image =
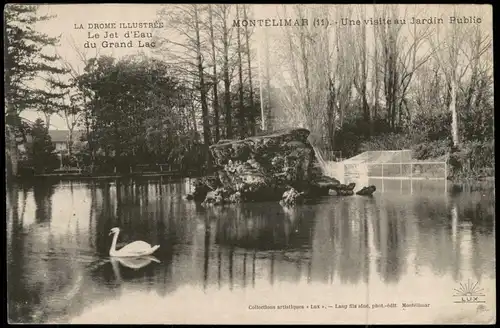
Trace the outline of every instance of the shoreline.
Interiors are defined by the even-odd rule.
[[[28,176],[19,176],[14,180],[23,182],[30,181],[40,181],[48,178],[69,179],[82,180],[80,179],[89,180],[120,179],[125,178],[165,178],[163,177],[172,178],[199,178],[205,175],[192,173],[182,174],[175,172],[159,172],[157,173],[147,173],[143,174],[139,173],[125,174],[105,174],[95,175],[76,173],[54,173],[40,174]],[[454,185],[468,185],[476,183],[495,183],[495,176],[485,176],[483,177],[472,177],[453,179],[447,179],[447,182]],[[425,181],[429,179],[416,179],[414,180]],[[380,179],[374,177],[372,179]]]
[[[18,181],[30,181],[43,180],[48,178],[69,179],[87,179],[91,180],[110,179],[133,178],[148,178],[150,177],[155,178],[159,177],[178,178],[194,178],[202,176],[198,174],[190,173],[182,174],[178,172],[159,172],[157,173],[149,173],[141,174],[143,173],[131,174],[98,174],[90,175],[92,174],[70,173],[55,173],[39,174],[27,176],[19,176],[15,179]]]

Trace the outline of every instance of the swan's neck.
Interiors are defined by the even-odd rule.
[[[111,246],[110,250],[110,254],[113,254],[116,250],[117,239],[118,237],[119,232],[116,232],[114,235]]]

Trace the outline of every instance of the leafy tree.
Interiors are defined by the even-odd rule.
[[[58,66],[58,57],[44,54],[42,50],[48,46],[53,46],[57,44],[58,38],[50,37],[37,31],[34,27],[36,23],[50,19],[52,16],[37,16],[38,5],[7,4],[4,11],[4,73],[6,112],[6,135],[11,171],[12,175],[17,175],[17,147],[16,136],[23,127],[20,123],[19,114],[27,108],[36,108],[42,105],[46,108],[50,108],[50,100],[60,98],[62,93],[58,91],[54,92],[49,92],[31,85],[30,82],[46,73],[48,83],[52,83],[51,75],[65,73],[66,71]]]
[[[182,153],[187,151],[193,139],[188,127],[189,121],[189,99],[187,90],[170,72],[169,67],[161,61],[138,56],[130,57],[117,61],[113,58],[103,56],[89,61],[85,73],[78,78],[78,83],[92,99],[85,113],[93,123],[92,130],[87,137],[87,141],[91,139],[107,158],[113,158],[117,169],[128,170],[131,165],[142,163],[163,163],[177,159]]]
[[[28,143],[27,152],[28,162],[33,168],[36,173],[45,173],[58,167],[59,160],[50,136],[48,133],[44,123],[41,119],[37,119],[31,129],[32,142]]]

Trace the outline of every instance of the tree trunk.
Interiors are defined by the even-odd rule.
[[[247,56],[248,74],[249,79],[250,107],[251,112],[249,116],[250,122],[251,134],[254,135],[256,134],[255,117],[255,109],[252,77],[251,54],[249,42],[249,37],[248,26],[245,26],[245,36]],[[247,16],[246,5],[243,5],[243,10],[244,20],[247,20]]]
[[[483,76],[480,81],[479,83],[477,95],[474,100],[474,105],[472,105],[476,108],[479,108],[480,104],[481,105],[483,97],[483,93],[485,92],[485,88],[487,85],[486,77]]]
[[[312,117],[313,114],[311,106],[311,97],[310,78],[310,74],[308,57],[309,55],[306,48],[306,38],[305,34],[301,28],[299,33],[300,51],[300,56],[303,72],[305,85],[305,90],[304,105],[306,113],[307,127],[312,130],[316,133],[318,131],[315,131]]]
[[[88,111],[92,110],[92,106],[95,106],[86,99],[88,99],[86,95],[84,95],[84,104],[85,103],[87,108],[84,115],[85,119],[85,123],[87,142],[88,148],[90,155],[90,173],[93,173],[94,171],[95,162],[96,158],[96,150],[94,144],[93,138],[92,131],[95,126],[93,123],[94,118],[90,116],[93,114]]]
[[[119,133],[117,120],[116,122],[115,120],[113,124],[114,128],[115,137],[114,162],[114,167],[115,173],[122,172],[118,170],[120,170],[122,161],[120,160],[122,155],[122,151],[121,147]]]
[[[237,42],[238,64],[238,72],[239,88],[238,92],[239,96],[239,111],[238,115],[239,121],[240,139],[244,139],[246,134],[245,119],[246,115],[245,114],[244,102],[243,93],[243,87],[242,58],[241,39],[240,28],[236,26],[237,38]],[[239,22],[239,7],[240,6],[236,5],[236,18]]]
[[[213,72],[213,98],[214,96],[213,103],[214,118],[215,136],[215,142],[218,142],[220,139],[219,115],[218,87],[217,68],[216,59],[215,44],[213,22],[213,16],[212,5],[209,5],[209,14],[210,34],[211,46],[212,50]]]
[[[6,131],[6,147],[7,145],[6,154],[6,169],[7,179],[11,179],[17,177],[18,173],[18,151],[15,130],[15,126],[5,125]]]
[[[378,66],[379,64],[378,37],[378,30],[376,27],[374,30],[374,59],[372,71],[373,73],[373,81],[374,86],[373,101],[371,114],[372,114],[371,122],[372,121],[371,127],[372,131],[370,133],[372,136],[374,132],[374,121],[376,121],[378,116],[379,102],[380,91],[379,68]]]
[[[224,13],[223,16],[223,36],[224,62],[223,66],[224,84],[224,106],[225,114],[226,136],[227,140],[232,138],[232,121],[231,112],[230,89],[229,66],[229,42],[228,38],[227,15],[226,8],[223,8]]]
[[[361,70],[362,77],[361,75],[362,82],[361,80],[362,85],[361,86],[363,114],[364,120],[371,126],[371,123],[369,110],[369,106],[367,98],[367,70],[368,72],[367,64],[368,66],[367,59],[366,34],[366,27],[364,24],[361,28],[361,39],[362,44],[361,59]],[[368,132],[370,132],[371,128],[370,129]]]
[[[15,125],[5,124],[6,149],[6,178],[10,180],[18,175],[18,151],[15,130]],[[6,96],[5,97],[5,101],[6,115],[9,115],[13,117],[17,115],[16,111],[13,106],[8,95],[10,94],[11,80],[11,67],[5,67],[4,73],[5,89]],[[7,35],[7,27],[6,16],[4,13],[4,24],[3,28],[4,36],[4,55],[8,54],[9,42]],[[14,119],[10,121],[15,121]]]
[[[204,79],[204,75],[202,59],[201,50],[200,31],[199,27],[198,10],[197,5],[193,5],[194,7],[195,32],[196,34],[196,44],[197,62],[199,77],[199,84],[201,101],[202,111],[203,131],[207,165],[208,171],[210,174],[211,170],[211,164],[209,148],[211,138],[210,133],[210,129],[208,109],[207,101],[206,88]]]
[[[47,134],[50,128],[50,126],[51,118],[52,114],[47,112],[44,112],[46,127]]]
[[[472,110],[476,102],[475,100],[477,91],[478,83],[478,71],[480,52],[481,38],[481,34],[479,29],[477,29],[474,41],[472,65],[471,77],[467,94],[466,103],[466,110]]]
[[[73,134],[74,126],[72,127],[67,127],[69,128],[68,131],[69,131],[68,136],[68,154],[71,159],[72,154],[73,140]]]
[[[333,79],[329,76],[329,87],[327,115],[328,123],[328,145],[330,150],[334,150],[335,142],[335,118],[336,114],[335,107],[335,96],[336,92]]]
[[[451,78],[451,93],[450,97],[449,110],[451,111],[452,115],[452,124],[451,122],[452,134],[453,146],[455,147],[459,147],[459,142],[458,121],[458,117],[456,109],[456,83],[455,78]]]
[[[266,120],[265,130],[271,130],[273,127],[273,118],[271,114],[272,109],[271,100],[271,96],[270,75],[270,71],[269,48],[269,42],[268,31],[266,28],[264,32],[265,34],[265,58],[266,80],[266,96],[265,105],[264,109],[265,109]]]

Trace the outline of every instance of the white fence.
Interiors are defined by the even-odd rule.
[[[448,175],[448,168],[446,162],[401,162],[397,163],[337,163],[336,169],[339,174],[355,177],[366,176],[372,178],[395,179],[420,179],[437,180],[446,179]]]

